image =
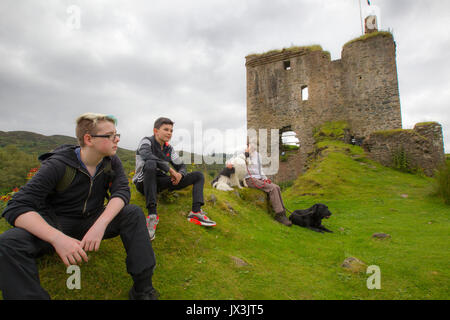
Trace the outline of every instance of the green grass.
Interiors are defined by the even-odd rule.
[[[435,186],[435,193],[444,200],[445,203],[450,205],[450,160],[447,155],[445,163],[435,172],[436,181]]]
[[[448,249],[450,226],[449,220],[450,208],[440,198],[433,196],[433,178],[403,173],[380,165],[367,159],[360,147],[324,140],[316,146],[323,151],[307,172],[282,192],[286,207],[292,210],[306,208],[316,203],[325,203],[334,215],[324,223],[334,234],[320,234],[296,226],[286,227],[274,221],[268,210],[264,194],[258,190],[245,189],[227,193],[210,188],[209,181],[205,183],[205,209],[218,227],[207,229],[186,222],[186,215],[190,208],[191,194],[189,189],[177,193],[179,197],[165,197],[159,207],[160,221],[153,245],[158,263],[153,280],[163,299],[396,299],[448,299],[450,290],[450,253]],[[126,256],[119,238],[103,241],[99,252],[89,253],[90,262],[81,266],[81,290],[67,290],[66,285],[67,276],[65,267],[54,254],[39,259],[41,282],[54,299],[125,299],[132,284],[124,263]],[[381,271],[381,290],[368,290],[365,284],[369,275],[350,273],[341,267],[342,262],[351,255],[370,265],[378,265]],[[144,208],[144,198],[132,187],[132,202]],[[372,233],[383,232],[391,235],[390,239],[379,240],[372,238]],[[238,266],[233,257],[244,260],[247,265]],[[8,228],[3,218],[0,222],[0,231]],[[213,194],[216,202],[210,201]]]

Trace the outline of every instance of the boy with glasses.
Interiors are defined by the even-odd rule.
[[[146,205],[148,212],[147,225],[151,240],[155,238],[156,227],[159,222],[159,217],[157,214],[157,193],[168,188],[169,191],[182,189],[193,184],[193,192],[192,209],[188,216],[188,221],[198,225],[211,227],[217,224],[208,218],[201,208],[204,204],[203,194],[204,178],[202,172],[195,172],[187,173],[185,165],[169,143],[172,136],[174,123],[170,119],[161,117],[155,121],[153,131],[154,135],[150,137],[144,137],[140,142],[136,154],[136,168],[133,180],[138,191],[142,193],[146,199]]]
[[[145,215],[138,206],[130,205],[130,189],[121,162],[116,153],[120,135],[116,133],[115,120],[112,116],[90,113],[81,115],[77,120],[76,135],[80,146],[63,145],[52,152],[40,156],[43,165],[33,178],[13,196],[2,214],[13,227],[0,235],[0,288],[3,292],[4,299],[50,299],[49,294],[41,287],[35,258],[45,253],[55,251],[66,266],[88,262],[87,251],[98,251],[102,240],[120,235],[127,254],[127,271],[133,278],[134,284],[129,293],[129,299],[156,299],[158,294],[152,285],[153,270],[156,264],[155,258],[145,223]],[[109,200],[105,208],[105,198]]]

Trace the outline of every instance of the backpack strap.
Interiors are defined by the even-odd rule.
[[[72,182],[76,174],[76,169],[68,165],[66,165],[65,172],[62,178],[57,184],[56,189],[57,192],[60,193],[64,192],[70,185]]]
[[[57,184],[56,189],[57,193],[61,193],[65,191],[71,184],[76,174],[77,169],[72,167],[68,165],[66,165],[65,172],[63,176]],[[105,158],[104,171],[105,176],[106,174],[105,183],[105,189],[109,191],[109,189],[111,185],[115,175],[114,171],[112,170],[111,159],[109,158]]]
[[[112,168],[111,162],[111,158],[107,157],[103,160],[105,161],[104,166],[104,171],[103,171],[106,176],[105,179],[105,186],[104,186],[107,191],[107,197],[109,201],[110,195],[109,188],[111,187],[115,174],[114,170]]]

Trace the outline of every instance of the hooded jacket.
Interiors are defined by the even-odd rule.
[[[92,214],[96,214],[104,210],[105,200],[108,196],[107,191],[110,191],[110,198],[119,197],[128,205],[130,198],[130,190],[127,177],[124,172],[120,159],[115,155],[111,157],[105,157],[99,165],[94,177],[82,166],[77,157],[75,150],[79,146],[63,145],[51,152],[42,155],[38,158],[42,163],[41,167],[31,180],[16,193],[8,203],[2,215],[13,226],[17,217],[26,212],[35,211],[42,215],[55,216],[63,216],[77,218],[83,218]],[[62,191],[57,191],[56,185],[63,179],[67,166],[74,168],[75,174],[70,184]],[[105,173],[106,160],[111,162],[112,175]]]
[[[142,182],[144,178],[144,174],[143,170],[146,161],[151,160],[156,162],[158,176],[166,176],[170,168],[169,163],[184,177],[187,173],[186,167],[181,158],[170,144],[166,143],[162,146],[157,142],[155,136],[150,137],[144,137],[140,142],[136,154],[136,167],[135,174],[133,178],[133,183]]]

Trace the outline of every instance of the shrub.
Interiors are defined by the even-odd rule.
[[[435,185],[437,195],[442,198],[446,204],[450,204],[450,161],[446,161],[446,163],[439,168],[435,173],[436,184]]]
[[[290,187],[294,185],[295,180],[287,180],[289,181],[279,182],[278,184],[281,190],[283,191]]]
[[[401,148],[392,153],[392,162],[393,168],[397,169],[404,172],[411,172],[413,171],[410,166],[410,163],[409,158],[407,154],[403,148]]]
[[[30,168],[37,167],[39,164],[36,154],[30,154],[22,151],[14,145],[9,145],[6,147],[0,147],[0,193],[4,193],[8,192],[14,188],[24,185],[27,181],[27,172],[29,172]]]

